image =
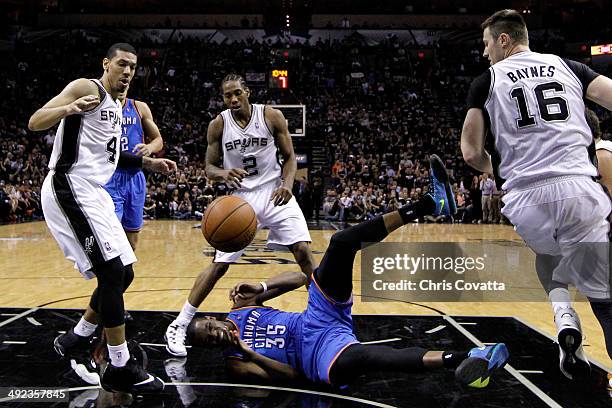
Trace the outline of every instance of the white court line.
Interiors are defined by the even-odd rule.
[[[16,313],[0,313],[0,316],[15,316],[18,314]]]
[[[220,387],[243,388],[261,389],[283,391],[322,396],[343,400],[352,401],[371,406],[383,408],[396,408],[398,407],[377,402],[354,397],[324,392],[309,390],[293,388],[269,386],[265,385],[242,384],[220,383],[181,382],[166,382],[165,386],[203,386]],[[96,389],[101,389],[101,386],[87,386],[83,387],[77,387],[64,389],[60,391],[72,392]],[[7,399],[0,399],[1,403]]]
[[[151,343],[147,343],[139,342],[139,344],[144,346],[159,347],[166,347],[166,344]],[[192,346],[187,345],[186,348],[191,348]]]
[[[361,342],[360,344],[366,345],[371,344],[378,344],[392,342],[403,340],[400,338],[390,338],[392,339],[376,340],[378,341]]]
[[[4,343],[2,344],[25,344],[28,342],[24,341],[11,341],[7,340],[2,342]]]
[[[38,322],[35,318],[31,317],[29,317],[28,316],[27,321],[33,325],[38,326],[42,326],[42,323]]]
[[[459,322],[460,325],[477,325],[477,323],[473,322]]]
[[[516,370],[520,373],[525,374],[543,374],[543,371],[537,370]]]
[[[427,334],[431,334],[439,331],[442,330],[447,327],[444,325],[440,325],[436,327],[427,331],[424,332]]]
[[[534,326],[526,322],[522,319],[517,317],[512,317],[516,320],[535,331],[556,343],[558,340],[554,337]],[[590,357],[588,357],[589,362],[593,364],[594,362],[598,366],[603,370],[609,373],[612,372],[612,367]]]
[[[45,238],[30,238],[18,237],[12,238],[0,237],[0,241],[35,241],[42,240]]]
[[[519,372],[507,363],[504,368],[508,372],[524,385],[551,408],[564,408],[560,405],[549,396],[536,386]],[[455,321],[452,317],[445,315],[442,317],[471,341],[481,348],[484,344],[466,329]]]
[[[38,307],[34,307],[10,318],[1,322],[0,323],[0,327],[4,326],[18,319],[38,310],[40,309]]]

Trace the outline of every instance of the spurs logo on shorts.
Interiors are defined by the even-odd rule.
[[[92,249],[95,242],[95,238],[92,236],[88,236],[90,237],[86,237],[84,244],[84,248],[86,253],[88,254],[92,254]]]

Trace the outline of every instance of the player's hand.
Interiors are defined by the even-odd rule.
[[[161,173],[166,175],[177,171],[177,166],[175,162],[171,160],[162,158],[155,158],[143,157],[143,167],[155,172]]]
[[[95,95],[86,95],[76,100],[68,105],[68,115],[77,114],[85,111],[89,111],[99,105],[100,101],[99,96]]]
[[[222,177],[222,181],[226,183],[230,188],[239,189],[241,185],[242,180],[248,175],[247,171],[241,168],[233,168],[235,169],[224,170]]]
[[[290,189],[287,188],[283,186],[281,186],[273,192],[273,193],[270,200],[271,201],[273,202],[275,206],[281,206],[286,204],[289,202],[293,195]]]
[[[149,145],[141,143],[140,143],[136,145],[135,146],[132,152],[138,156],[142,156],[149,157],[153,153]]]
[[[230,290],[229,297],[232,302],[237,303],[243,301],[247,301],[264,292],[263,286],[259,283],[238,283],[235,287]]]
[[[250,360],[254,352],[242,339],[241,341],[239,334],[235,329],[230,332],[230,338],[231,344],[242,352],[246,361]]]

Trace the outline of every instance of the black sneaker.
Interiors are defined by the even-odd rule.
[[[165,385],[162,380],[146,372],[144,367],[146,366],[147,358],[146,354],[142,348],[134,342],[128,342],[128,348],[130,351],[130,358],[125,367],[115,367],[109,361],[102,375],[101,386],[106,390],[112,392],[126,392],[131,393],[154,392],[163,390]]]
[[[93,337],[83,337],[74,333],[73,328],[69,331],[56,337],[53,344],[56,353],[61,357],[69,361],[73,372],[81,379],[89,384],[96,385],[100,384],[100,379],[96,363],[93,359],[91,353]]]

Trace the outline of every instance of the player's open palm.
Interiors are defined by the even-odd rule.
[[[69,114],[77,114],[83,112],[88,111],[96,107],[100,102],[99,96],[95,95],[87,95],[78,99],[71,103],[68,107]]]
[[[239,189],[241,185],[242,180],[248,175],[247,171],[241,168],[232,168],[234,169],[225,170],[222,176],[222,181],[226,183],[230,188]]]

